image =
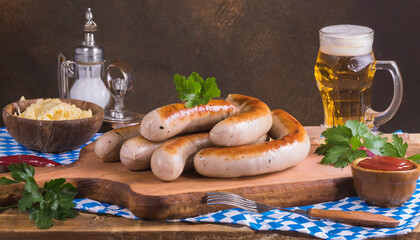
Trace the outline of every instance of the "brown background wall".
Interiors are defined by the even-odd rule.
[[[127,110],[145,113],[159,106],[178,101],[172,83],[173,75],[177,73],[185,75],[195,71],[206,77],[215,76],[224,97],[229,93],[244,93],[264,100],[271,108],[282,108],[288,111],[305,125],[318,125],[323,122],[322,104],[315,82],[313,70],[318,48],[318,30],[324,26],[345,23],[365,25],[375,29],[374,51],[377,59],[394,60],[398,63],[404,80],[404,98],[397,115],[388,123],[382,127],[382,131],[390,132],[400,129],[411,132],[420,132],[420,117],[418,92],[420,87],[420,1],[408,0],[401,1],[365,0],[266,0],[262,1],[250,0],[225,1],[207,0],[166,0],[96,1],[0,0],[0,106],[19,99],[23,94],[26,98],[57,97],[56,56],[63,51],[71,60],[74,47],[82,40],[82,29],[86,8],[91,6],[99,31],[95,38],[105,49],[108,63],[115,59],[125,60],[134,70],[136,78],[135,87],[126,99]],[[373,89],[373,107],[378,110],[385,110],[392,96],[392,82],[387,73],[377,72]]]

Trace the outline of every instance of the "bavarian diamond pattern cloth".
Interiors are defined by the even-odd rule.
[[[351,211],[363,211],[388,216],[397,219],[400,223],[399,227],[395,228],[376,228],[358,227],[334,222],[326,220],[318,220],[310,219],[305,216],[293,213],[277,210],[273,210],[260,214],[256,214],[237,208],[215,212],[196,217],[182,219],[173,221],[198,222],[206,222],[227,223],[244,225],[256,230],[269,230],[292,231],[309,234],[322,239],[364,239],[374,237],[381,237],[406,234],[412,231],[420,221],[420,181],[418,181],[416,190],[410,200],[400,207],[396,208],[382,208],[369,206],[358,197],[349,197],[336,202],[331,202],[296,208],[289,209],[305,209],[312,208],[336,210]]]
[[[130,219],[139,219],[131,213],[128,209],[120,207],[116,205],[112,205],[99,202],[94,200],[89,199],[85,198],[87,199],[76,199],[73,201],[76,205],[76,209],[80,210],[84,210],[92,213],[109,214],[115,215],[123,217]]]
[[[38,152],[28,149],[13,139],[4,127],[0,129],[0,157],[4,156],[17,155],[34,155],[46,158],[52,160],[61,164],[66,165],[71,163],[79,159],[79,155],[80,151],[83,147],[97,139],[101,134],[99,133],[95,134],[92,140],[91,140],[84,145],[76,149],[69,151],[57,154],[43,153]]]
[[[79,159],[79,154],[81,149],[88,144],[92,142],[102,135],[101,133],[97,133],[92,139],[81,147],[71,151],[56,154],[42,153],[30,150],[25,147],[13,139],[9,134],[5,128],[0,128],[0,157],[4,156],[28,154],[47,158],[54,161],[64,165],[70,164]],[[132,214],[129,210],[118,206],[102,203],[94,200],[88,199],[75,199],[74,202],[76,205],[76,209],[90,212],[95,213],[106,214],[110,214],[119,216],[131,219],[139,219]]]
[[[278,210],[273,210],[260,214],[256,214],[236,208],[211,213],[194,217],[176,220],[170,220],[167,222],[195,222],[226,223],[244,225],[256,230],[269,230],[292,231],[309,234],[319,238],[328,239],[364,239],[374,237],[381,237],[406,234],[412,231],[420,221],[420,181],[418,181],[416,190],[410,200],[400,207],[396,208],[381,208],[369,206],[357,197],[349,197],[336,202],[331,202],[296,208],[297,209],[304,209],[313,208],[350,211],[363,211],[390,216],[401,222],[398,228],[372,228],[358,227],[334,222],[326,220],[318,220],[310,219],[305,216],[293,213],[285,212]],[[83,146],[72,151],[58,154],[48,154],[31,151],[18,143],[8,134],[5,128],[0,128],[0,157],[19,154],[31,154],[47,158],[63,164],[70,164],[79,158],[79,153]],[[127,209],[114,205],[102,203],[89,199],[75,199],[76,209],[88,211],[93,213],[110,214],[132,219],[140,219],[135,216]],[[86,144],[88,144],[98,138],[102,134],[96,134],[94,138]]]

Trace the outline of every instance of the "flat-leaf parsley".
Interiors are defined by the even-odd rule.
[[[391,156],[399,158],[405,158],[408,144],[403,142],[402,138],[395,134],[392,135],[393,142],[387,142],[388,138],[383,136],[383,134],[373,135],[364,123],[353,120],[349,120],[344,125],[340,125],[329,128],[322,133],[325,138],[325,143],[316,149],[315,152],[320,155],[324,155],[324,157],[321,161],[322,164],[332,164],[336,167],[345,167],[356,159],[367,156],[367,150],[371,151],[374,154],[382,156]],[[406,158],[420,163],[420,153]]]
[[[0,180],[0,185],[8,185],[23,182],[25,183],[22,194],[23,196],[16,205],[0,208],[0,210],[17,207],[20,212],[28,211],[30,219],[35,220],[35,225],[42,229],[46,229],[52,227],[55,222],[51,219],[64,220],[67,218],[73,218],[78,215],[77,211],[73,209],[75,205],[73,201],[74,196],[78,193],[77,189],[69,183],[64,183],[66,182],[64,178],[56,179],[46,182],[42,188],[39,187],[34,178],[35,171],[33,167],[25,163],[19,164],[12,164],[7,167],[11,172],[11,176],[14,180],[3,177]]]
[[[178,97],[183,101],[185,101],[185,106],[189,108],[199,105],[204,105],[208,103],[211,99],[220,96],[220,91],[218,88],[214,77],[208,78],[205,81],[197,72],[192,72],[192,74],[187,78],[178,74],[175,74],[173,82],[178,93]]]

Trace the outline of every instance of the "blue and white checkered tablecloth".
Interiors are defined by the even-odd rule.
[[[301,215],[277,210],[272,210],[262,214],[256,214],[236,208],[215,212],[199,216],[189,218],[174,220],[168,220],[168,222],[192,222],[196,223],[203,222],[226,223],[244,225],[256,230],[269,230],[292,231],[309,234],[324,239],[362,239],[374,237],[380,237],[400,235],[411,232],[417,225],[420,221],[420,181],[418,181],[416,190],[410,200],[406,202],[403,206],[396,208],[381,208],[369,206],[357,197],[349,197],[339,201],[319,204],[296,208],[301,209],[315,208],[337,210],[351,211],[355,210],[381,214],[392,217],[400,221],[400,226],[396,228],[371,228],[357,227],[325,220],[313,220]],[[48,154],[36,152],[27,149],[15,141],[7,132],[4,128],[0,128],[0,156],[5,156],[19,154],[31,154],[41,156],[58,162],[62,164],[69,164],[78,159],[79,153],[82,147],[72,151],[58,154]],[[112,214],[131,219],[140,219],[135,216],[127,209],[114,205],[105,204],[89,199],[75,199],[76,209],[88,211],[93,213],[108,214]],[[91,141],[95,140],[101,134],[97,134]]]
[[[38,152],[28,149],[13,139],[4,127],[0,129],[0,157],[4,156],[17,155],[34,155],[46,158],[54,161],[64,165],[70,164],[79,159],[79,155],[80,151],[83,147],[97,139],[102,134],[98,133],[93,137],[93,139],[88,142],[84,145],[76,149],[69,151],[57,154],[45,153]]]
[[[400,223],[399,227],[395,228],[374,228],[358,227],[325,220],[318,220],[310,219],[302,215],[276,210],[272,210],[262,214],[255,214],[236,208],[207,214],[200,216],[178,220],[175,221],[231,223],[244,225],[256,230],[269,230],[292,231],[309,234],[324,239],[363,239],[373,237],[381,237],[406,234],[412,231],[420,221],[420,182],[418,181],[416,190],[411,199],[402,206],[397,208],[382,208],[369,206],[358,197],[349,197],[335,202],[331,202],[296,208],[297,209],[304,209],[313,208],[348,211],[364,211],[372,213],[385,215],[397,219]]]

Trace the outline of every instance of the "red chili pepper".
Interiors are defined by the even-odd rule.
[[[11,164],[22,163],[24,162],[35,167],[51,167],[60,165],[62,165],[58,163],[53,161],[46,158],[33,155],[10,155],[12,156],[8,156],[0,157],[0,173],[3,172],[8,172],[7,166]]]

